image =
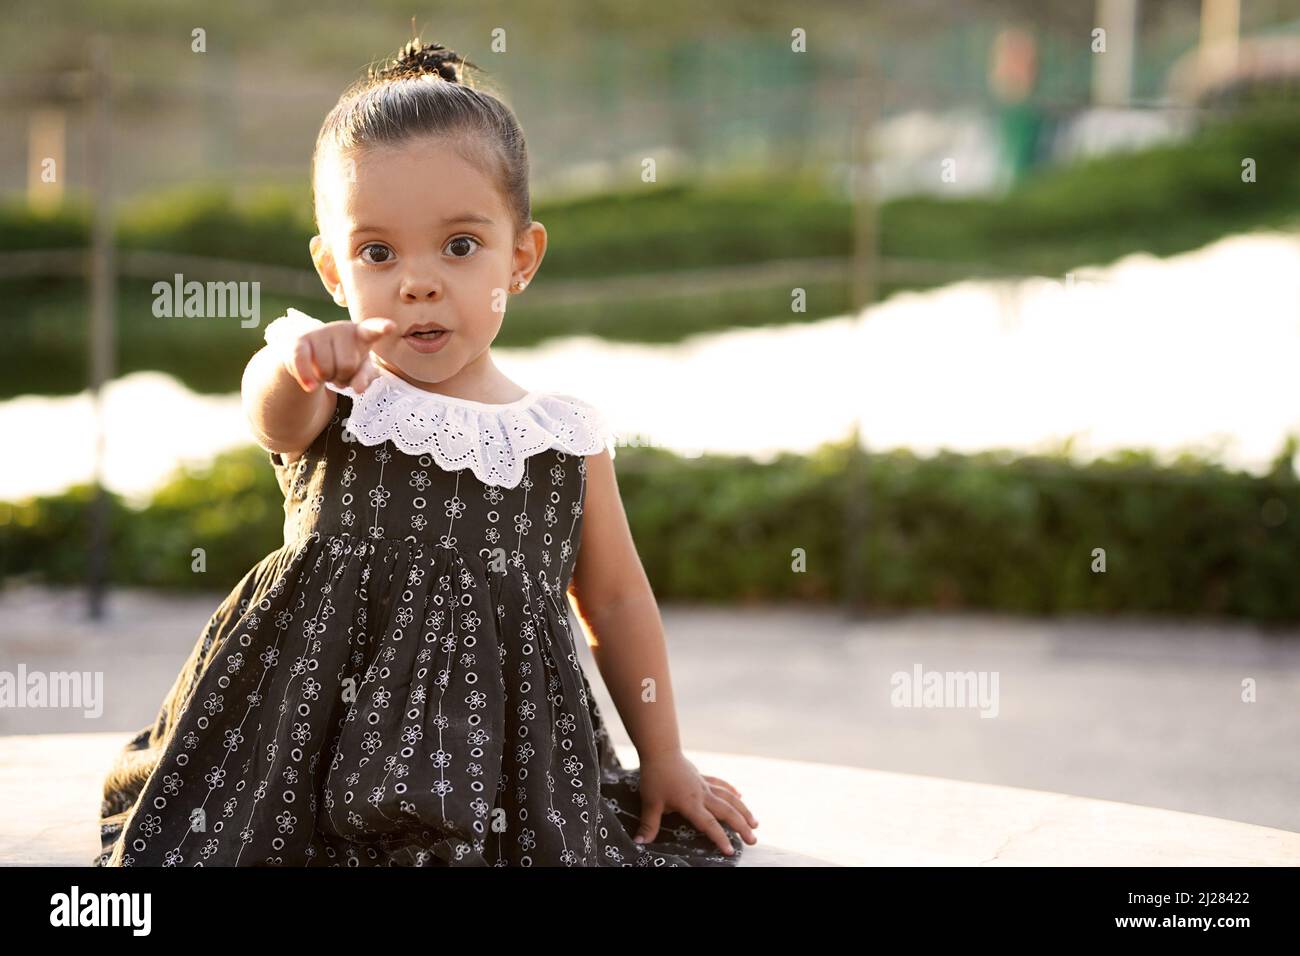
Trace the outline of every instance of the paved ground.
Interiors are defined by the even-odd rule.
[[[721,609],[667,606],[663,608],[683,736],[687,749],[818,762],[1047,791],[1202,814],[1300,833],[1300,631],[1267,632],[1241,625],[1107,619],[1055,620],[915,614],[851,621],[836,611],[776,607]],[[78,710],[0,708],[0,735],[120,732],[124,735],[148,723],[220,596],[172,598],[131,591],[114,594],[108,626],[98,630],[86,626],[78,592],[0,591],[0,670],[103,672],[104,713],[91,719]],[[979,707],[900,707],[891,702],[891,675],[923,671],[980,672],[997,677],[997,716],[981,717]],[[611,722],[616,715],[584,646],[584,663]],[[1242,702],[1243,681],[1253,681],[1256,701]],[[627,742],[620,726],[611,727],[618,741]]]
[[[687,749],[689,759],[738,784],[758,817],[757,843],[744,847],[739,866],[796,866],[1300,866],[1300,834],[1209,817],[1044,792],[831,765]],[[0,805],[22,807],[24,812],[0,814],[0,865],[87,865],[100,849],[95,822],[103,771],[120,741],[111,733],[0,736]],[[634,766],[635,748],[619,746],[620,759]],[[807,793],[817,793],[816,813],[807,812]]]

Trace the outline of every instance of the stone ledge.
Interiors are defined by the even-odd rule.
[[[759,843],[745,846],[741,866],[978,866],[983,865],[1088,866],[1300,866],[1300,834],[1218,818],[1055,793],[824,764],[702,751],[686,752],[701,773],[721,777],[736,786],[761,825],[755,831]],[[0,865],[87,865],[99,848],[97,821],[102,780],[117,749],[130,737],[125,733],[0,736],[0,803],[11,811],[0,816]],[[619,744],[617,753],[626,766],[637,765],[635,748]]]

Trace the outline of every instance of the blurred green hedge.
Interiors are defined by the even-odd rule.
[[[1300,545],[1300,484],[1292,467],[1298,443],[1293,436],[1267,477],[1234,472],[1189,456],[1163,466],[1144,453],[1124,453],[1082,466],[1048,456],[1015,457],[1003,452],[921,458],[907,452],[852,455],[847,445],[827,445],[811,456],[784,455],[767,464],[731,456],[678,457],[655,448],[620,447],[617,462],[620,487],[641,559],[660,601],[839,601],[849,583],[850,504],[865,493],[869,519],[860,540],[863,565],[855,575],[870,607],[976,609],[1029,613],[1110,612],[1228,616],[1275,623],[1300,621],[1300,588],[1295,587]],[[120,584],[217,591],[229,589],[257,562],[282,544],[283,499],[264,452],[254,447],[224,454],[207,469],[181,472],[138,513],[113,498],[111,580]],[[0,505],[0,574],[73,584],[84,574],[88,490],[84,486],[63,495]],[[192,549],[206,551],[207,573],[191,572]],[[1097,548],[1105,549],[1106,573],[1091,570]],[[797,553],[806,556],[806,571],[792,571]]]
[[[1300,113],[1266,107],[1206,126],[1185,142],[1040,170],[1003,198],[899,198],[879,208],[879,243],[883,257],[938,263],[932,280],[882,282],[878,294],[950,281],[976,269],[1057,276],[1137,251],[1166,255],[1194,249],[1225,235],[1260,227],[1294,227],[1300,220]],[[811,181],[762,180],[711,184],[658,184],[588,198],[537,204],[533,215],[546,225],[550,240],[538,283],[758,263],[779,259],[848,257],[852,248],[852,211],[846,199]],[[811,320],[845,313],[851,306],[846,282],[808,279],[807,313],[791,315],[789,281],[750,281],[727,293],[671,298],[624,297],[587,305],[549,305],[524,295],[514,302],[497,344],[522,348],[555,336],[586,333],[621,341],[672,342],[701,331]],[[195,187],[131,204],[118,215],[122,248],[192,254],[312,270],[306,246],[313,231],[306,183],[298,193],[267,189],[239,202],[225,190]],[[119,284],[119,371],[155,369],[175,375],[194,391],[233,391],[248,357],[261,346],[261,328],[242,329],[235,320],[157,319],[151,314],[151,281],[123,279]],[[29,278],[4,281],[6,342],[13,351],[30,356],[0,383],[0,395],[67,393],[84,387],[86,286],[80,278]],[[0,210],[0,251],[81,247],[87,243],[87,220],[74,207],[48,220],[13,206]],[[318,300],[263,295],[263,323],[292,305],[325,319],[345,316],[322,295]],[[1242,183],[1240,165],[1246,157],[1257,162],[1257,182]]]

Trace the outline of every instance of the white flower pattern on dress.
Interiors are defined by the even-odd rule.
[[[371,445],[378,405],[359,415],[351,396],[340,392],[334,417],[301,458],[290,466],[269,452],[285,501],[284,545],[251,569],[212,616],[156,722],[132,739],[105,785],[99,865],[170,866],[727,866],[736,864],[743,843],[726,827],[736,854],[728,858],[677,814],[664,814],[656,843],[636,845],[639,774],[619,764],[578,657],[566,597],[581,538],[587,459],[566,451],[560,439],[521,458],[517,483],[483,482],[470,464],[448,470],[434,450],[414,454],[387,440]]]

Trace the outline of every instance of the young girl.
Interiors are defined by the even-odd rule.
[[[285,544],[251,568],[210,619],[157,716],[125,749],[105,784],[102,866],[445,866],[450,865],[733,866],[757,824],[731,783],[699,773],[681,751],[659,613],[628,530],[614,475],[612,438],[598,410],[572,395],[524,390],[496,368],[489,349],[503,322],[507,294],[521,292],[541,264],[547,232],[530,218],[526,146],[513,112],[497,98],[460,82],[465,60],[440,45],[412,41],[392,63],[348,89],[323,123],[312,163],[318,233],[309,246],[321,280],[352,320],[323,323],[293,310],[272,323],[243,377],[244,408],[285,494]],[[572,591],[601,671],[639,753],[639,769],[625,769],[616,757],[574,645],[565,602]]]

